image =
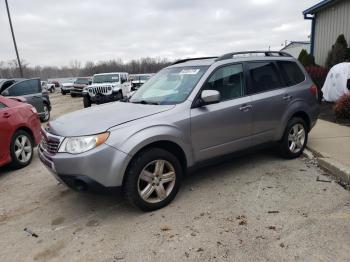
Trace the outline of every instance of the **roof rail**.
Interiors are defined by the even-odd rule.
[[[188,61],[197,60],[212,59],[217,58],[219,57],[200,57],[196,58],[190,58],[178,60],[171,64],[172,65],[173,65],[186,62]]]
[[[275,55],[286,57],[292,57],[291,55],[285,52],[281,51],[245,51],[241,52],[234,52],[225,54],[219,57],[215,60],[216,62],[219,61],[228,59],[232,59],[234,56],[254,54],[263,54],[266,56],[277,56]]]

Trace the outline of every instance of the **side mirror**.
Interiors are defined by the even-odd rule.
[[[220,101],[220,95],[219,91],[215,90],[203,90],[201,94],[201,97],[202,105],[207,105],[217,103],[221,102]]]
[[[9,96],[9,91],[8,90],[5,90],[0,94],[4,96]]]

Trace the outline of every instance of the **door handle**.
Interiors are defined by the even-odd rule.
[[[3,115],[4,118],[8,118],[12,115],[9,113],[5,112]]]
[[[285,95],[283,98],[283,99],[288,101],[292,99],[294,97],[290,95]]]
[[[240,107],[239,110],[242,111],[246,112],[250,110],[252,107],[252,105],[244,105]]]

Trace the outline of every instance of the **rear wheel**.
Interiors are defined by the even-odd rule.
[[[13,168],[17,169],[22,168],[30,164],[31,161],[33,156],[33,142],[31,137],[27,132],[23,130],[18,130],[20,131],[16,131],[12,139],[10,147],[10,152],[12,160],[11,165]]]
[[[71,97],[76,97],[76,94],[71,92],[70,93]]]
[[[61,91],[62,95],[66,95],[66,91],[62,90]]]
[[[295,117],[290,119],[288,123],[282,139],[280,143],[280,149],[283,156],[289,159],[297,158],[302,154],[306,146],[308,138],[308,131],[306,123],[302,118]]]
[[[175,197],[181,185],[182,173],[182,169],[178,159],[171,153],[162,149],[156,148],[152,148],[138,154],[132,161],[126,174],[126,179],[124,183],[124,192],[130,203],[144,211],[150,211],[162,208],[170,203]]]
[[[83,102],[84,108],[91,107],[91,101],[89,97],[85,95],[83,97]]]

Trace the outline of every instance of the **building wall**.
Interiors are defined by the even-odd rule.
[[[335,43],[336,39],[340,34],[344,34],[347,41],[350,45],[350,0],[342,0],[318,12],[316,15],[315,39],[314,54],[316,63],[320,65],[325,65],[328,53],[331,49],[332,45]]]
[[[281,50],[284,51],[288,53],[294,57],[294,58],[298,58],[299,55],[303,48],[304,49],[309,53],[310,53],[310,44],[293,43],[286,47]]]

